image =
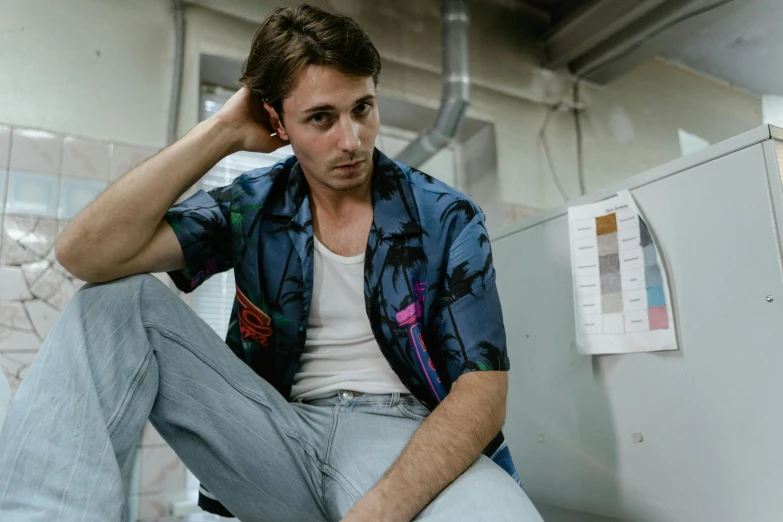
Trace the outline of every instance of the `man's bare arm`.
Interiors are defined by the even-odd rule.
[[[464,374],[457,379],[448,395],[420,426],[395,462],[374,488],[365,495],[344,518],[344,522],[375,521],[410,521],[446,487],[457,478],[478,458],[482,451],[500,431],[504,422],[508,382],[507,371],[481,371]]]
[[[270,136],[267,123],[259,117],[258,102],[253,99],[244,87],[214,116],[198,125],[183,138],[132,170],[116,182],[74,218],[56,240],[57,260],[75,276],[85,281],[102,282],[141,272],[174,270],[185,266],[181,248],[173,231],[163,219],[166,212],[176,200],[222,158],[239,150],[269,152],[285,144],[279,138]]]

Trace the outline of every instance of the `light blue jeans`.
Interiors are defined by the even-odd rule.
[[[241,521],[303,522],[338,521],[391,465],[429,411],[411,396],[339,394],[332,398],[292,404],[236,357],[210,327],[160,281],[146,274],[99,285],[86,285],[73,297],[50,332],[13,401],[0,438],[0,520],[11,522],[103,522],[120,520],[124,502],[121,468],[129,457],[147,418],[195,475]],[[541,521],[527,496],[505,472],[486,457],[481,457],[418,516],[421,521]]]

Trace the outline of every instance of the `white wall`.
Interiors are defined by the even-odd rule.
[[[583,116],[585,178],[588,192],[646,170],[680,156],[679,128],[714,143],[718,142],[762,124],[760,98],[663,61],[653,59],[607,87],[586,86],[582,96],[587,108]],[[574,125],[572,115],[559,115],[551,127],[551,143],[563,153],[554,158],[558,171],[568,180],[566,189],[572,194],[577,194]],[[548,207],[558,202],[549,184],[548,188],[532,198],[546,201]]]
[[[0,0],[0,122],[43,129],[92,138],[155,147],[165,145],[173,51],[173,24],[168,2],[161,0]]]
[[[765,124],[772,124],[778,126],[783,126],[783,96],[767,95],[763,95],[762,99],[763,119]]]
[[[183,70],[183,87],[178,128],[180,136],[184,134],[199,121],[199,58],[201,54],[217,55],[243,61],[249,52],[253,35],[259,25],[202,7],[189,5],[186,9],[186,31],[185,62]]]
[[[173,23],[167,0],[0,0],[0,64],[0,122],[150,146],[164,146],[172,69]],[[760,98],[664,62],[653,60],[608,87],[583,86],[584,163],[587,189],[594,189],[679,156],[678,128],[716,142],[762,123]],[[470,42],[473,82],[470,115],[495,123],[500,187],[493,193],[505,203],[526,208],[547,208],[563,202],[543,160],[537,137],[550,105],[571,98],[569,78],[538,68],[534,34],[542,29],[523,19],[519,13],[472,0]],[[380,87],[384,94],[437,108],[440,92],[440,43],[437,0],[400,0],[393,2],[364,2],[360,0],[323,0],[312,2],[354,16],[370,34],[385,60]],[[197,0],[187,7],[186,56],[179,130],[181,135],[198,120],[198,55],[208,53],[244,59],[259,21],[275,6],[296,3],[290,0]],[[555,114],[546,133],[554,154],[554,164],[570,197],[577,194],[574,120],[569,112]],[[484,206],[500,201],[483,201]]]

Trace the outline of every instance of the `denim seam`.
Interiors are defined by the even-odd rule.
[[[345,490],[352,498],[356,503],[362,495],[351,485],[347,478],[329,463],[340,414],[343,411],[353,411],[358,404],[354,405],[350,403],[345,404],[337,404],[334,409],[332,424],[329,434],[326,453],[321,472],[325,475],[322,481],[322,495],[326,498],[326,492],[327,478],[331,478]]]
[[[281,426],[285,433],[299,442],[307,454],[318,461],[315,450],[308,442],[304,441],[303,435],[288,426],[287,423],[281,422],[272,408],[253,392],[235,383],[226,376],[217,365],[213,364],[210,360],[202,356],[196,351],[189,349],[186,343],[173,333],[163,329],[157,325],[149,323],[143,323],[143,327],[153,329],[157,331],[163,336],[177,343],[210,367],[233,388],[246,397],[252,400],[269,411],[270,416],[274,418],[277,425]]]
[[[339,403],[333,408],[332,423],[329,430],[324,460],[321,466],[321,471],[323,475],[321,483],[321,494],[324,499],[326,498],[326,476],[328,476],[329,462],[331,454],[334,438],[339,420],[339,415],[341,410],[344,409],[345,405]]]
[[[426,418],[426,417],[418,415],[407,409],[403,403],[399,403],[396,408],[406,417],[418,421],[423,422]]]
[[[339,471],[328,465],[324,467],[323,471],[326,477],[333,479],[338,484],[351,496],[354,502],[358,502],[362,496],[350,483],[345,476],[340,473]],[[324,479],[324,484],[327,482]]]
[[[295,431],[288,432],[286,429],[286,435],[296,440],[300,444],[307,455],[311,458],[316,469],[322,472],[322,463],[318,457],[309,449],[309,445],[304,442]],[[328,520],[328,512],[325,498],[322,491],[317,493],[316,500],[322,513]]]
[[[119,426],[129,410],[129,407],[137,393],[144,379],[149,372],[152,356],[152,351],[150,348],[135,374],[129,390],[119,408],[111,420],[107,424],[107,430],[110,436],[114,434],[115,429]]]
[[[340,410],[344,408],[344,404],[337,404],[334,408],[332,415],[332,424],[329,428],[329,437],[326,441],[326,452],[324,456],[324,460],[321,466],[321,471],[325,471],[329,464],[329,459],[332,454],[332,444],[334,441],[334,435],[337,430],[337,425],[340,415]]]
[[[282,426],[286,436],[295,440],[300,444],[307,455],[312,459],[314,464],[316,468],[320,469],[322,465],[322,462],[312,450],[307,442],[302,439],[299,433],[294,430],[290,430],[285,426]]]

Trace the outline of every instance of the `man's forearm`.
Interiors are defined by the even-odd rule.
[[[198,125],[180,140],[137,167],[118,180],[73,219],[57,239],[57,256],[86,274],[98,271],[103,267],[119,265],[136,255],[149,241],[169,208],[179,197],[221,159],[236,148],[235,137],[220,123],[213,118]]]
[[[476,459],[501,429],[505,416],[505,405],[508,381],[506,372],[488,371],[465,374],[456,381],[447,397],[420,426],[396,461],[378,483],[357,505],[358,510],[374,510],[377,520],[400,521],[410,521],[447,486],[462,474]]]

